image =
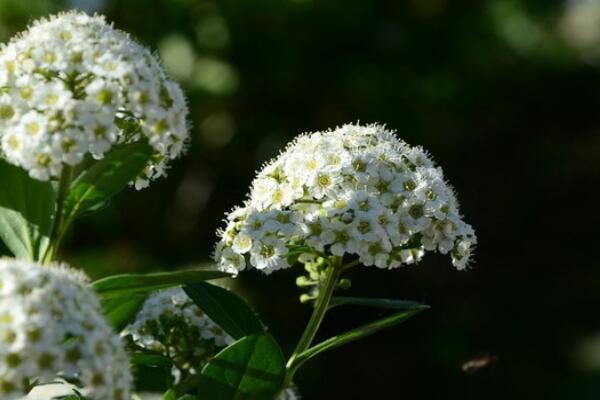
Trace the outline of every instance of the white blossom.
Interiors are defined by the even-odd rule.
[[[156,57],[123,32],[115,29],[100,16],[90,16],[81,12],[67,12],[36,21],[27,30],[0,47],[0,157],[27,170],[32,177],[43,180],[59,177],[64,166],[74,166],[82,162],[86,157],[100,159],[116,145],[142,140],[146,140],[154,150],[153,158],[134,183],[138,189],[148,186],[149,181],[164,175],[170,161],[182,153],[188,140],[186,100],[179,86],[168,78]]]
[[[21,398],[26,395],[30,385],[54,382],[58,376],[76,382],[83,394],[93,398],[111,400],[125,400],[130,398],[131,376],[129,370],[129,361],[119,336],[114,333],[102,314],[98,299],[88,284],[88,279],[84,274],[62,265],[42,266],[32,262],[3,258],[0,262],[0,398],[7,400]]]
[[[252,185],[249,196],[243,205],[228,215],[226,228],[218,232],[220,239],[216,247],[215,258],[221,268],[235,273],[250,265],[266,273],[290,266],[288,258],[290,254],[335,256],[344,257],[348,262],[357,260],[364,265],[391,268],[419,262],[428,250],[451,255],[452,263],[459,269],[466,269],[477,241],[473,228],[463,221],[453,189],[444,179],[443,172],[421,147],[410,146],[380,125],[360,125],[348,124],[334,130],[301,135],[278,157],[265,166],[258,174]]]

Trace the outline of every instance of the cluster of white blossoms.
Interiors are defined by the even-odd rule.
[[[147,140],[155,152],[152,159],[135,183],[137,188],[146,187],[149,181],[165,174],[168,162],[181,154],[188,139],[186,100],[179,86],[167,77],[161,65],[151,52],[138,44],[125,33],[115,29],[100,16],[92,16],[79,12],[69,12],[36,21],[25,31],[0,48],[0,155],[11,163],[27,170],[32,177],[43,180],[59,176],[65,165],[74,166],[82,162],[87,155],[100,160],[114,145],[142,140]]]
[[[29,390],[31,385],[53,382],[58,378],[74,382],[84,395],[94,399],[113,400],[129,400],[132,379],[129,370],[129,361],[120,338],[111,328],[101,313],[100,304],[95,294],[87,285],[88,281],[85,275],[62,265],[43,266],[29,262],[5,258],[0,260],[0,398],[4,400],[23,398]]]
[[[183,374],[194,374],[222,349],[234,342],[233,338],[204,313],[187,295],[182,288],[178,287],[157,292],[150,296],[136,316],[135,321],[125,328],[122,335],[126,337],[130,336],[135,346],[156,352],[172,359],[174,363],[173,372],[174,377],[178,382]]]
[[[227,216],[227,227],[219,232],[220,240],[216,246],[215,257],[221,268],[234,273],[245,268],[248,263],[267,273],[290,266],[291,255],[345,257],[347,261],[357,260],[364,265],[391,268],[420,261],[426,251],[438,251],[443,254],[450,254],[454,265],[461,270],[468,265],[476,239],[474,231],[461,217],[457,200],[450,185],[445,182],[442,171],[422,148],[410,146],[380,125],[365,126],[349,124],[332,131],[301,135],[278,157],[263,168],[253,182],[250,194],[243,207],[235,209]]]

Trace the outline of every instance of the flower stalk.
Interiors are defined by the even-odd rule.
[[[286,366],[286,375],[282,386],[282,390],[288,387],[291,383],[299,365],[295,364],[298,356],[310,347],[323,320],[326,312],[329,307],[330,300],[337,285],[338,279],[343,269],[341,257],[332,257],[330,264],[326,271],[326,277],[323,286],[320,288],[318,297],[315,301],[313,313],[295,349],[289,359]]]
[[[61,174],[58,185],[58,189],[56,201],[56,207],[53,226],[49,240],[49,245],[42,259],[43,263],[47,264],[55,260],[57,254],[61,243],[70,222],[65,220],[63,215],[64,203],[69,191],[73,176],[73,167],[65,166]]]

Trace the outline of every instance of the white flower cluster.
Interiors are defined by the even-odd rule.
[[[43,180],[59,176],[65,165],[73,166],[79,164],[88,154],[99,160],[115,145],[146,139],[155,151],[153,159],[135,183],[138,189],[147,186],[150,180],[164,175],[169,160],[175,158],[183,151],[188,138],[186,101],[180,87],[167,77],[162,67],[154,56],[124,33],[115,29],[100,16],[91,16],[78,12],[69,12],[36,21],[25,31],[0,48],[0,125],[1,155],[11,163],[27,170],[32,177]]]
[[[222,349],[235,341],[228,334],[202,311],[186,294],[180,287],[157,292],[148,298],[132,323],[123,331],[122,336],[131,336],[135,346],[141,347],[161,354],[170,358],[174,361],[173,374],[177,382],[183,373],[195,374],[200,368]]]
[[[223,348],[233,343],[234,339],[211,319],[178,287],[159,291],[150,296],[136,316],[135,321],[125,328],[122,335],[126,337],[130,336],[135,346],[156,352],[168,357],[174,362],[173,373],[176,382],[180,382],[183,374],[195,374]],[[291,386],[282,392],[278,400],[299,400],[300,396],[295,386]]]
[[[304,256],[345,256],[348,261],[357,260],[364,265],[391,268],[418,262],[427,251],[437,250],[443,254],[449,253],[455,266],[461,270],[468,265],[473,247],[476,243],[474,229],[462,220],[456,198],[451,187],[445,182],[442,171],[421,147],[411,147],[380,125],[345,125],[335,130],[302,135],[260,172],[254,181],[247,201],[228,215],[226,229],[219,232],[220,240],[216,248],[215,257],[221,268],[235,273],[245,268],[247,263],[267,273],[290,266],[289,259],[300,252]]]
[[[21,398],[26,395],[30,384],[40,384],[52,382],[59,376],[70,381],[76,381],[83,394],[92,398],[107,400],[129,400],[131,380],[128,358],[120,338],[111,328],[102,315],[98,299],[87,285],[88,281],[85,275],[61,265],[42,266],[31,262],[4,258],[0,260],[0,398],[7,400]]]

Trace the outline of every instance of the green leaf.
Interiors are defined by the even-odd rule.
[[[168,390],[168,391],[164,393],[163,398],[163,400],[177,400],[177,396],[175,390],[171,389]]]
[[[203,368],[200,377],[199,395],[203,398],[214,400],[272,400],[281,388],[285,374],[285,362],[280,348],[271,336],[264,334],[257,334],[242,338],[219,353]]]
[[[102,159],[94,163],[75,179],[71,185],[70,190],[65,200],[63,213],[66,221],[70,221],[82,213],[100,207],[123,189],[141,173],[152,157],[153,151],[151,146],[143,142],[136,142],[119,146],[111,151]]]
[[[422,307],[424,304],[418,302],[403,300],[398,300],[379,298],[346,297],[339,297],[333,296],[329,305],[329,309],[340,306],[349,305],[354,305],[372,307],[390,309],[401,309],[408,310]]]
[[[158,353],[154,353],[140,347],[141,351],[137,351],[130,354],[130,358],[135,378],[136,376],[137,388],[140,391],[162,391],[172,387],[174,382],[172,373],[173,363],[171,359]],[[126,340],[132,340],[129,336]],[[134,345],[131,347],[138,347]]]
[[[180,397],[176,397],[176,391],[172,389],[171,389],[164,393],[163,396],[163,400],[197,400],[197,397],[189,394],[186,394]]]
[[[373,334],[385,329],[403,322],[415,315],[429,308],[429,306],[421,305],[421,306],[397,313],[362,326],[328,339],[314,346],[299,354],[295,359],[293,367],[297,368],[308,360],[322,353],[342,346]]]
[[[167,357],[157,354],[149,354],[137,352],[129,355],[131,362],[135,365],[141,365],[150,367],[161,368],[165,368],[170,372],[171,368],[173,364],[171,360]]]
[[[63,396],[55,397],[54,396],[53,400],[90,400],[82,395],[78,390],[72,388],[73,394]]]
[[[135,295],[124,296],[107,299],[101,299],[101,303],[105,317],[117,332],[119,332],[125,328],[133,319],[144,303],[146,296],[145,294],[133,294]]]
[[[111,276],[93,282],[92,286],[101,297],[105,299],[124,296],[128,296],[134,293],[145,293],[184,284],[202,282],[206,280],[218,279],[231,276],[230,274],[211,268],[199,268],[195,269],[185,270],[170,272],[164,272],[145,274],[123,274]]]
[[[49,244],[49,237],[52,229],[55,210],[56,196],[51,183],[36,180],[30,177],[26,171],[10,164],[0,159],[0,237],[7,247],[16,257],[31,260],[39,260],[44,256]]]
[[[235,339],[239,339],[252,334],[264,332],[264,327],[254,312],[247,304],[247,303],[234,294],[227,290],[214,285],[203,282],[196,284],[192,284],[184,286],[184,290],[187,294],[202,311],[218,325]]]
[[[230,275],[221,271],[209,268],[198,268],[194,269],[170,272],[164,272],[145,274],[125,274],[110,276],[96,281],[91,284],[100,297],[105,316],[116,330],[120,331],[132,321],[144,302],[148,294],[154,291],[188,283],[198,283],[207,280],[222,278]]]

